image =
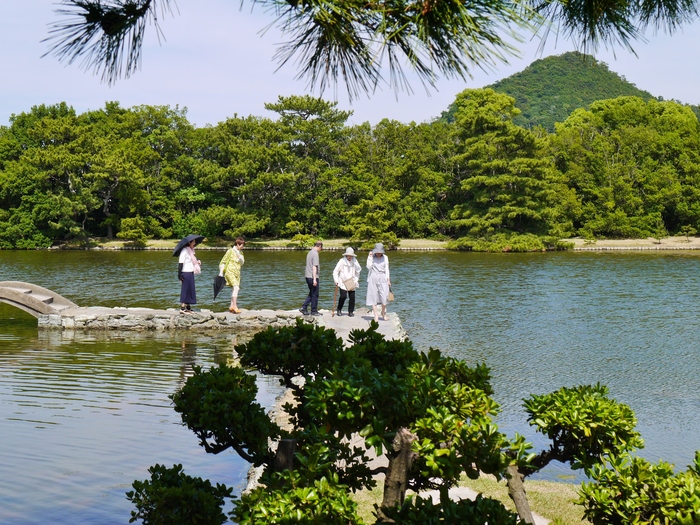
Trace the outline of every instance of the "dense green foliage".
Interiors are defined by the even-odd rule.
[[[661,461],[657,464],[652,464],[641,458],[624,455],[610,458],[607,462],[595,466],[589,475],[595,482],[582,484],[580,503],[584,505],[584,516],[595,525],[624,525],[636,523],[692,525],[700,523],[700,452],[696,452],[694,463],[685,471],[675,473],[673,465]]]
[[[217,453],[230,447],[251,463],[264,466],[259,487],[233,500],[232,521],[243,524],[265,523],[362,524],[349,493],[377,485],[375,474],[385,474],[384,499],[376,510],[377,521],[404,524],[445,523],[483,523],[513,525],[518,517],[497,501],[484,498],[460,502],[451,501],[448,492],[464,475],[476,479],[482,472],[505,478],[522,520],[528,515],[525,490],[512,480],[535,473],[554,459],[583,470],[593,482],[583,485],[580,502],[594,524],[657,523],[696,523],[700,515],[700,486],[697,482],[700,455],[688,472],[675,474],[672,467],[663,463],[655,466],[629,455],[642,444],[631,408],[608,397],[608,390],[601,385],[564,388],[550,394],[533,396],[524,403],[531,424],[550,439],[550,446],[536,454],[520,435],[510,439],[499,431],[495,419],[499,409],[493,398],[489,369],[482,365],[471,366],[431,349],[426,353],[416,353],[409,341],[386,341],[373,322],[369,329],[352,331],[350,345],[344,351],[334,331],[299,321],[295,326],[261,332],[248,343],[235,347],[244,365],[255,363],[261,372],[278,376],[291,393],[292,401],[284,406],[290,418],[288,430],[280,430],[257,405],[255,381],[241,367],[218,366],[205,373],[199,369],[172,398],[184,424],[194,431],[207,452]],[[220,524],[225,497],[230,499],[230,489],[186,476],[179,465],[166,469],[157,465],[150,481],[136,481],[128,497],[138,506],[132,517],[156,524],[160,515],[189,516],[201,508],[202,523]],[[439,499],[406,498],[406,490],[435,489]],[[277,456],[267,441],[281,437],[285,452]],[[386,467],[372,463],[372,454],[388,463]]]
[[[363,525],[363,521],[357,516],[357,505],[351,497],[347,486],[339,484],[334,476],[310,479],[297,471],[284,470],[269,477],[267,486],[261,486],[244,495],[231,513],[231,520],[240,525],[291,525],[295,524],[314,525]]]
[[[489,90],[467,90],[456,97],[455,152],[452,158],[454,171],[465,199],[454,207],[451,216],[454,226],[469,239],[486,239],[496,243],[499,235],[509,237],[531,235],[550,239],[554,244],[570,227],[558,211],[569,193],[560,174],[554,170],[545,153],[545,142],[533,132],[517,126],[512,121],[519,113],[512,98]]]
[[[214,239],[239,235],[292,238],[302,245],[316,238],[349,238],[356,246],[381,241],[392,247],[402,238],[452,239],[451,248],[486,251],[528,251],[566,248],[561,240],[577,234],[588,238],[665,236],[692,232],[700,228],[700,128],[692,109],[673,102],[624,97],[593,102],[588,110],[578,109],[550,135],[540,128],[531,131],[514,124],[520,113],[512,97],[487,90],[466,90],[456,98],[454,123],[406,124],[385,120],[376,125],[347,126],[348,113],[338,110],[335,104],[311,97],[283,97],[266,107],[277,114],[277,119],[235,116],[213,127],[193,128],[179,109],[145,106],[123,109],[116,103],[79,115],[66,105],[42,106],[12,117],[9,126],[0,128],[0,248],[38,248],[69,241],[88,244],[91,237],[120,237],[139,247],[150,238],[177,238],[195,232]]]
[[[650,93],[640,89],[609,69],[604,62],[597,61],[594,57],[576,52],[569,52],[561,55],[536,60],[522,71],[510,76],[487,87],[514,98],[516,105],[522,112],[512,120],[516,125],[531,129],[540,125],[552,133],[555,123],[564,121],[575,109],[587,108],[595,101],[626,96],[636,96],[646,101],[656,98]],[[455,108],[452,104],[441,118],[450,121],[454,121]]]
[[[524,406],[531,424],[550,439],[551,443],[550,449],[541,455],[549,461],[553,459],[570,463],[573,469],[591,469],[600,462],[601,458],[613,456],[643,447],[643,442],[639,434],[635,429],[637,421],[631,409],[627,406],[608,398],[608,389],[600,384],[594,386],[586,385],[575,388],[563,388],[550,394],[534,396],[524,401]]]
[[[268,460],[267,437],[275,438],[281,434],[279,428],[269,420],[263,408],[255,402],[257,391],[254,377],[247,374],[240,368],[233,368],[222,365],[218,368],[213,368],[204,374],[199,367],[194,367],[194,374],[182,389],[173,396],[176,411],[182,414],[183,423],[198,436],[201,445],[210,453],[219,453],[232,447],[239,455],[254,464],[261,464]]]
[[[424,524],[428,525],[445,523],[454,524],[487,525],[516,525],[520,522],[516,514],[506,509],[501,502],[478,495],[474,501],[468,499],[435,503],[429,498],[416,497],[414,503],[388,510],[386,514],[397,524]]]
[[[232,498],[232,489],[220,484],[214,486],[208,481],[186,475],[180,465],[174,465],[171,469],[161,465],[156,465],[148,469],[152,479],[133,483],[134,490],[127,492],[127,498],[135,505],[137,510],[131,512],[130,524],[140,519],[144,525],[221,525],[227,521],[226,515],[222,510],[225,500]]]
[[[552,137],[551,148],[557,168],[568,176],[568,185],[577,193],[581,208],[577,211],[575,221],[579,232],[585,235],[599,237],[630,237],[663,236],[681,231],[683,226],[697,227],[700,216],[699,188],[700,177],[698,120],[691,109],[672,102],[644,101],[633,97],[622,97],[617,99],[595,102],[588,111],[577,110],[562,124],[557,126],[557,133]]]

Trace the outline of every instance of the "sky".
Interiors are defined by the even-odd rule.
[[[4,0],[0,20],[0,125],[8,125],[10,115],[28,111],[35,105],[65,102],[79,112],[102,109],[107,101],[117,101],[124,107],[143,105],[165,105],[187,109],[187,119],[196,126],[214,125],[233,116],[276,116],[263,108],[265,103],[276,102],[279,96],[308,94],[337,102],[339,109],[353,111],[349,124],[376,123],[385,118],[408,123],[429,121],[440,115],[463,89],[483,87],[522,70],[536,59],[573,50],[574,46],[565,40],[550,38],[542,52],[538,51],[539,40],[529,40],[519,45],[521,56],[487,71],[475,70],[470,80],[440,79],[436,89],[426,90],[415,76],[409,79],[414,93],[395,93],[386,86],[369,95],[350,102],[341,84],[337,90],[311,91],[306,80],[297,80],[297,68],[292,62],[279,69],[273,58],[276,48],[285,38],[273,28],[261,33],[274,20],[258,5],[252,10],[250,1],[240,10],[240,0],[177,0],[178,14],[161,16],[159,21],[166,40],[160,42],[153,27],[148,27],[140,71],[109,86],[91,71],[86,71],[77,63],[67,65],[50,56],[42,57],[50,48],[42,40],[47,37],[50,23],[60,19],[55,10],[60,7],[56,0]],[[700,103],[700,21],[671,36],[648,33],[645,42],[635,43],[636,56],[625,49],[603,50],[594,55],[608,65],[610,69],[653,95],[694,104]]]

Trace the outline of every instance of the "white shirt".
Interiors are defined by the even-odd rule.
[[[183,264],[182,272],[194,272],[194,264],[189,252],[188,248],[183,248],[180,253],[179,258],[179,263]]]

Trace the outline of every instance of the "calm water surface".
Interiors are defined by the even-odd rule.
[[[700,362],[696,337],[700,296],[700,253],[585,253],[497,255],[420,252],[390,254],[396,302],[391,305],[419,350],[433,347],[472,363],[483,362],[492,367],[495,396],[501,405],[500,427],[509,433],[520,432],[541,448],[545,443],[526,424],[520,401],[532,393],[545,393],[561,387],[600,382],[609,386],[612,396],[634,408],[647,447],[640,454],[653,461],[663,459],[684,468],[700,445]],[[190,374],[192,364],[208,367],[231,358],[233,346],[240,341],[233,335],[197,334],[56,334],[37,330],[35,318],[0,303],[0,523],[126,524],[132,507],[124,496],[134,479],[147,479],[149,465],[182,463],[187,473],[241,488],[248,465],[231,453],[209,456],[198,445],[193,433],[183,427],[168,398]],[[82,306],[176,307],[179,291],[175,259],[167,252],[0,252],[0,280],[25,280],[54,290]],[[239,304],[245,308],[297,309],[306,294],[303,273],[305,252],[247,251]],[[199,307],[222,311],[227,305],[225,297],[212,302],[211,284],[221,252],[198,251],[204,262],[203,274],[197,277]],[[332,305],[331,271],[340,253],[324,251],[322,255],[321,308]],[[259,378],[261,404],[270,405],[279,389],[275,382]],[[553,465],[542,476],[553,480],[572,471]],[[364,281],[357,296],[364,299]]]

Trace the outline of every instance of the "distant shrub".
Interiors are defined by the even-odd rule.
[[[448,243],[447,248],[453,250],[473,251],[482,252],[527,252],[546,251],[567,250],[573,248],[573,243],[550,237],[538,236],[531,234],[515,234],[501,233],[485,238],[462,237]]]

